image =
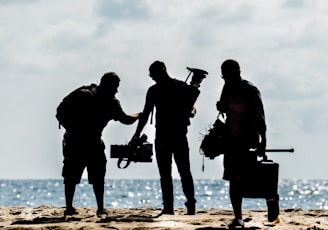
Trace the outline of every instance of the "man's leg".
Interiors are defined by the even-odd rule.
[[[163,214],[174,214],[174,203],[173,188],[173,184],[172,177],[168,175],[163,175],[163,173],[160,179],[162,194],[163,206],[164,206],[163,210]]]
[[[77,213],[73,206],[73,201],[76,188],[76,184],[78,184],[82,175],[83,171],[84,168],[82,164],[79,164],[79,162],[72,161],[71,159],[65,159],[64,162],[63,170],[62,174],[64,178],[65,193],[66,205],[66,209],[64,213],[66,215],[70,215],[77,214]]]
[[[71,183],[66,183],[65,186],[65,190],[66,206],[68,208],[72,208],[73,206],[73,201],[76,185]]]
[[[73,206],[73,201],[76,185],[75,183],[66,182],[65,185],[65,192],[66,206],[66,210],[64,212],[65,215],[69,215],[78,214]]]
[[[108,215],[107,211],[104,208],[104,187],[105,181],[106,167],[107,161],[106,156],[104,152],[104,146],[102,142],[100,143],[94,147],[94,151],[95,155],[91,160],[90,158],[87,166],[89,183],[93,185],[93,188],[97,204],[98,209],[97,210],[97,215]]]
[[[235,219],[242,219],[242,202],[241,185],[240,180],[236,179],[232,179],[234,180],[230,180],[230,185],[229,192],[230,198],[234,213],[235,217]]]
[[[174,205],[173,186],[173,182],[171,173],[172,169],[172,155],[166,148],[168,147],[162,143],[157,140],[155,142],[156,153],[156,157],[160,176],[160,180],[162,192],[163,206],[164,204],[163,214],[174,214]]]
[[[180,138],[179,137],[180,141],[176,143],[174,157],[181,179],[181,183],[182,185],[183,191],[187,199],[186,205],[187,209],[187,214],[190,215],[194,215],[196,210],[195,209],[195,205],[196,201],[195,197],[194,186],[193,178],[191,173],[190,166],[189,149],[187,140],[185,136],[184,136]]]
[[[98,210],[97,211],[97,215],[101,215],[103,214],[108,215],[108,214],[104,208],[104,183],[98,182],[97,182],[93,184],[93,188],[97,203]]]
[[[235,217],[235,219],[229,224],[229,228],[234,228],[238,226],[244,228],[244,222],[242,219],[242,200],[241,181],[238,179],[232,179],[234,180],[230,180],[230,188],[229,190],[230,198],[234,213]]]
[[[187,200],[185,204],[187,208],[187,214],[190,215],[194,215],[196,210],[195,205],[196,202],[194,188],[193,178],[191,173],[190,170],[186,170],[185,165],[181,167],[181,164],[180,167],[178,161],[176,161],[176,162],[181,179],[182,188]]]

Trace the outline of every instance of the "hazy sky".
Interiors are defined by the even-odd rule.
[[[0,0],[0,74],[2,83],[0,94],[0,178],[13,179],[61,178],[62,159],[61,142],[64,129],[59,130],[55,115],[56,107],[65,95],[77,87],[99,81],[104,72],[115,71],[122,79],[117,97],[121,100],[122,108],[129,114],[142,111],[147,90],[153,83],[148,76],[148,67],[155,60],[165,61],[170,76],[183,80],[187,77],[186,66],[205,69],[210,73],[201,86],[201,94],[197,103],[198,112],[189,129],[189,139],[193,178],[222,178],[222,156],[214,160],[205,160],[205,173],[201,172],[202,157],[199,153],[201,135],[217,117],[215,105],[220,95],[223,84],[220,74],[220,65],[226,58],[233,58],[239,61],[243,77],[254,83],[261,91],[265,108],[268,130],[268,148],[295,148],[295,153],[269,153],[269,157],[280,163],[280,178],[291,178],[328,179],[328,153],[327,149],[328,133],[327,113],[328,109],[327,75],[328,53],[328,0],[278,0],[272,1],[250,0],[239,1],[223,0],[137,0],[72,0],[62,1],[40,0]],[[126,126],[112,120],[103,133],[108,161],[107,178],[158,178],[156,163],[132,163],[129,168],[124,170],[116,168],[116,159],[109,159],[110,144],[126,144],[135,131],[136,125]],[[148,124],[144,131],[153,143],[154,127]],[[175,178],[177,173],[174,165]]]

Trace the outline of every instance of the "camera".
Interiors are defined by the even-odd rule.
[[[200,87],[200,84],[205,77],[206,79],[206,75],[209,73],[207,71],[200,69],[187,67],[187,70],[190,71],[190,72],[187,78],[187,80],[192,73],[192,78],[190,84],[196,86],[197,88]]]
[[[141,137],[135,138],[131,140],[128,144],[122,145],[111,145],[110,156],[110,158],[119,158],[117,166],[120,168],[125,168],[129,166],[130,162],[152,162],[153,150],[153,146],[151,143],[147,142],[147,137],[144,133]],[[121,165],[122,161],[126,161],[126,165],[122,167]]]

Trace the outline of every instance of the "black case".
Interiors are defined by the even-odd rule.
[[[242,197],[247,198],[263,198],[270,199],[276,197],[278,194],[278,184],[279,164],[274,162],[270,160],[263,160],[255,162],[257,163],[251,166],[245,176],[242,180]]]

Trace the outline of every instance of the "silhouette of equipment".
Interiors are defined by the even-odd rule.
[[[151,143],[147,142],[147,137],[144,133],[143,135],[137,138],[132,139],[128,144],[122,145],[111,145],[110,156],[110,158],[118,158],[118,161],[117,166],[122,169],[127,168],[130,164],[132,162],[152,162],[153,150],[153,146]],[[121,165],[124,160],[126,162],[124,166]]]
[[[247,198],[262,198],[266,199],[267,206],[268,212],[268,221],[271,222],[275,221],[278,218],[280,210],[279,205],[279,195],[278,191],[279,173],[279,164],[267,158],[266,154],[261,155],[262,159],[260,161],[255,149],[248,152],[258,159],[249,165],[245,165],[245,169],[247,169],[243,171],[243,176],[241,180],[241,191],[242,197]],[[288,149],[266,149],[265,152],[294,152],[293,148]]]
[[[265,153],[260,156],[261,160],[260,161],[257,154],[256,149],[252,149],[248,152],[255,157],[254,158],[258,159],[249,165],[245,165],[245,169],[247,169],[243,171],[243,176],[241,180],[241,191],[242,197],[247,198],[262,198],[266,199],[268,214],[268,221],[271,222],[275,221],[278,217],[280,212],[279,203],[278,183],[279,181],[279,164],[273,161],[268,159]],[[294,152],[293,148],[288,149],[266,149],[265,152]]]
[[[206,75],[209,73],[207,71],[200,69],[187,67],[188,72],[189,70],[189,75],[188,75],[186,80],[184,81],[187,82],[187,81],[192,74],[192,78],[190,84],[195,86],[198,87],[200,86],[200,84],[205,77],[206,79]]]
[[[242,190],[243,197],[248,198],[274,198],[278,192],[278,184],[279,164],[267,158],[266,154],[264,154],[256,161],[251,165],[246,165],[247,171],[244,175]],[[266,149],[265,152],[294,152],[294,147],[289,149]],[[252,155],[257,158],[258,156],[255,149],[252,149],[248,152]]]

